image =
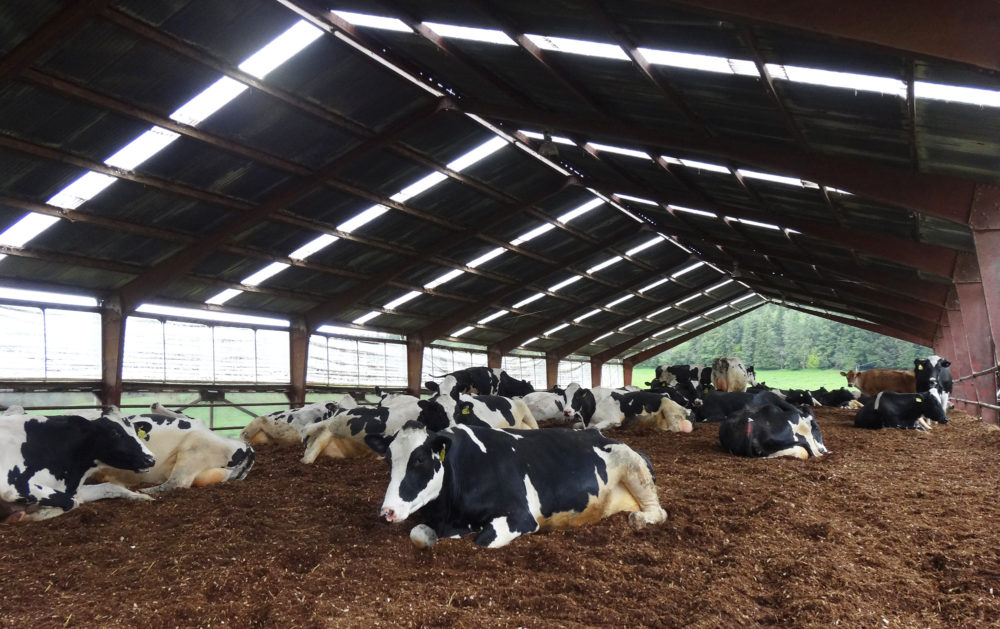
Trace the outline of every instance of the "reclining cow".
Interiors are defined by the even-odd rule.
[[[372,449],[384,455],[390,467],[390,479],[379,513],[386,521],[398,524],[419,510],[424,522],[411,529],[410,539],[417,548],[432,547],[440,538],[475,533],[475,544],[496,549],[525,534],[588,524],[618,512],[629,511],[629,523],[636,529],[665,521],[666,513],[660,506],[649,458],[623,444],[606,438],[595,430],[580,431],[558,428],[536,431],[502,430],[470,426],[455,426],[435,433],[417,422],[408,423],[394,436],[377,435],[366,438]]]
[[[421,411],[417,397],[405,396],[396,400],[388,406],[350,408],[337,410],[332,417],[306,426],[302,431],[302,440],[304,451],[301,462],[311,464],[321,456],[332,458],[355,458],[371,456],[375,453],[364,443],[367,435],[393,434],[409,421],[415,420]]]
[[[177,489],[206,486],[232,480],[243,480],[253,466],[255,457],[253,448],[241,440],[223,436],[211,430],[200,420],[170,410],[155,402],[150,413],[127,416],[136,432],[156,458],[156,464],[147,472],[141,474],[126,470],[107,468],[94,473],[94,479],[129,487],[152,485],[138,490],[146,494],[155,495]]]
[[[692,416],[699,422],[723,422],[731,415],[752,405],[760,407],[771,405],[786,411],[798,412],[798,407],[794,404],[772,391],[744,392],[728,392],[714,391],[705,395],[701,402],[692,409]]]
[[[620,425],[623,429],[635,426],[649,426],[658,430],[676,432],[691,432],[693,427],[688,418],[689,412],[683,407],[666,395],[643,391],[627,393],[616,398],[622,414],[624,418]]]
[[[880,392],[857,413],[854,420],[854,426],[859,428],[878,429],[890,427],[894,428],[927,430],[931,427],[928,420],[943,424],[949,422],[941,404],[940,394],[934,389],[920,393],[897,393],[888,391]]]
[[[455,393],[455,388],[451,386],[451,375],[442,382],[442,391],[452,391],[452,395],[441,393],[427,400],[419,400],[418,405],[421,409],[420,415],[424,424],[434,430],[441,430],[449,425],[464,424],[486,426],[496,428],[529,429],[537,429],[538,425],[529,408],[522,398],[509,399],[501,396],[468,395]],[[433,424],[428,422],[426,418],[432,414],[439,419]]]
[[[748,385],[748,376],[747,369],[738,357],[717,357],[712,363],[711,380],[716,390],[724,392],[744,392]]]
[[[328,419],[340,409],[357,407],[356,401],[349,395],[345,395],[339,402],[325,401],[316,402],[299,408],[284,409],[256,417],[242,430],[240,438],[251,445],[259,445],[269,443],[284,445],[295,445],[301,442],[303,430],[310,425]]]
[[[431,376],[435,378],[444,378],[451,377],[455,378],[459,393],[485,395],[497,395],[505,397],[520,397],[535,391],[533,386],[525,380],[518,380],[508,375],[503,369],[483,367],[471,367],[439,376]],[[437,390],[428,383],[424,385],[431,390]]]
[[[561,390],[560,392],[549,391],[529,393],[521,398],[536,422],[547,421],[570,422],[573,418],[574,412],[571,406],[567,401],[565,391]]]
[[[105,466],[141,473],[153,467],[157,462],[153,455],[134,431],[132,424],[114,408],[89,418],[83,415],[9,415],[0,420],[0,521],[41,520],[55,517],[83,503],[102,499],[120,497],[136,500],[153,500],[148,496],[111,483],[83,484]]]
[[[758,458],[773,458],[785,456],[804,459],[814,456],[820,456],[828,452],[823,442],[818,425],[810,407],[790,410],[776,405],[768,404],[761,406],[752,404],[731,415],[720,424],[719,434],[720,442],[730,453],[740,456]]]
[[[942,407],[947,411],[950,396],[953,390],[953,380],[950,368],[951,362],[936,355],[933,355],[925,359],[914,359],[914,369],[916,390],[921,391],[929,390],[936,387],[941,394]]]

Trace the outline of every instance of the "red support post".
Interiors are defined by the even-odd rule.
[[[421,377],[423,362],[423,357],[424,345],[423,338],[419,335],[407,335],[407,393],[416,396],[420,396],[422,386]]]
[[[490,368],[502,368],[502,358],[503,354],[496,348],[492,346],[487,348],[487,366]]]
[[[546,365],[546,374],[547,388],[550,389],[558,384],[559,366],[559,358],[557,357],[546,355],[545,359]],[[565,385],[570,383],[563,383]]]
[[[120,299],[115,296],[104,300],[101,307],[102,384],[101,389],[101,401],[103,405],[109,405],[120,406],[122,393],[122,369],[125,334],[125,318],[122,311]]]
[[[592,357],[590,362],[591,376],[591,387],[601,386],[603,361],[601,361]]]
[[[292,407],[301,407],[305,402],[307,373],[309,334],[305,321],[303,317],[296,317],[291,321],[289,337],[290,351],[290,385],[286,394]]]
[[[633,367],[633,363],[627,359],[623,359],[623,382],[625,386],[630,386],[632,383]]]
[[[986,297],[977,259],[973,254],[961,254],[956,265],[955,282],[964,324],[971,368],[972,372],[979,372],[996,366],[996,357],[993,340],[990,330],[990,318],[987,310]],[[990,372],[973,378],[976,400],[990,404],[996,404],[996,382],[994,373]],[[1000,418],[996,409],[980,407],[978,413],[985,422],[996,425]]]

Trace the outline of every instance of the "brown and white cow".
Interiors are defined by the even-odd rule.
[[[914,372],[909,370],[879,369],[871,369],[863,372],[852,370],[839,374],[846,377],[848,385],[856,387],[861,391],[862,395],[873,396],[883,391],[891,391],[901,393],[916,393],[916,381]]]
[[[718,357],[713,361],[712,370],[712,383],[717,390],[725,392],[741,392],[746,391],[748,384],[748,374],[746,368],[738,357]]]

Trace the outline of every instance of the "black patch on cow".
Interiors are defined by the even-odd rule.
[[[521,397],[535,391],[532,385],[528,382],[524,380],[518,380],[508,375],[505,371],[501,371],[499,377],[499,382],[497,390],[497,395],[507,397]]]
[[[434,432],[443,430],[448,427],[451,423],[444,408],[436,399],[430,400],[421,400],[417,402],[421,410],[416,420],[429,430]]]
[[[571,401],[571,406],[575,413],[579,414],[582,419],[584,426],[588,426],[596,410],[596,401],[592,392],[588,389],[580,388],[575,392]]]
[[[386,407],[373,407],[371,408],[359,407],[347,411],[344,415],[350,418],[347,421],[347,425],[353,436],[363,432],[366,434],[380,434],[385,432],[390,409]]]
[[[475,396],[476,400],[481,402],[491,411],[500,413],[508,424],[512,426],[516,423],[512,411],[512,406],[511,401],[503,397],[495,396],[484,396]]]
[[[813,452],[805,438],[793,432],[792,425],[804,420],[797,410],[790,410],[772,405],[757,406],[751,405],[736,412],[720,425],[719,436],[721,444],[732,454],[747,457],[765,457],[796,445],[804,447],[811,456],[818,456],[821,452]],[[810,422],[812,435],[819,444],[823,444],[818,425],[810,415],[804,419]]]

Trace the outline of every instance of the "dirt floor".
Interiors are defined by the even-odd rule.
[[[739,459],[720,449],[717,425],[697,424],[692,434],[609,432],[651,456],[668,522],[639,532],[631,531],[623,513],[586,528],[522,537],[503,549],[479,549],[469,538],[442,541],[431,551],[413,549],[407,534],[413,522],[391,527],[375,517],[389,475],[382,459],[323,461],[311,466],[300,464],[298,450],[260,446],[255,467],[244,481],[176,492],[149,503],[106,501],[86,505],[53,520],[0,526],[0,627],[242,627],[725,627],[764,625],[795,627],[1000,627],[1000,431],[955,411],[950,422],[929,432],[853,429],[851,411],[821,409],[818,414],[829,455],[808,461]]]

